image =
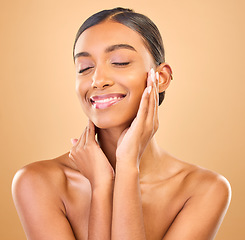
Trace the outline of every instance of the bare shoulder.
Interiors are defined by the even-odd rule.
[[[64,172],[61,167],[54,158],[50,160],[47,160],[37,161],[29,164],[23,167],[19,170],[17,172],[14,177],[13,181],[13,185],[20,184],[23,182],[27,183],[29,181],[34,184],[45,184],[45,182],[48,182],[50,187],[50,184],[57,184],[61,179],[65,179],[65,175]]]
[[[24,198],[28,198],[28,201],[31,201],[31,196],[46,196],[42,199],[50,200],[53,198],[51,202],[59,203],[60,207],[64,210],[64,206],[63,202],[68,194],[77,190],[76,187],[78,185],[86,185],[87,183],[86,179],[80,174],[80,172],[73,168],[68,156],[69,152],[55,158],[48,160],[37,161],[27,165],[22,168],[18,170],[13,179],[12,184],[12,193],[14,201],[20,199]]]
[[[177,188],[179,195],[178,195],[181,200],[181,209],[176,216],[174,221],[163,239],[169,240],[176,239],[206,239],[214,239],[214,238],[227,211],[231,198],[231,188],[230,184],[226,178],[220,174],[215,172],[180,160],[170,156],[169,164],[170,168],[175,169],[176,174],[173,177],[178,180],[177,182],[179,187]]]
[[[198,196],[202,196],[206,199],[214,199],[226,208],[229,204],[231,199],[231,187],[229,181],[222,175],[214,171],[192,164],[173,158],[172,160],[175,165],[181,170],[178,170],[182,173],[183,179],[183,183],[189,191],[191,197]]]
[[[197,166],[193,166],[192,171],[186,176],[185,181],[189,182],[192,186],[194,190],[193,194],[197,195],[200,194],[205,194],[205,196],[209,196],[218,199],[226,205],[229,204],[231,197],[231,187],[229,181],[222,175],[216,172]]]
[[[67,196],[77,189],[70,191],[69,186],[73,186],[81,174],[78,174],[69,164],[67,157],[68,153],[67,153],[54,159],[48,160],[38,161],[25,166],[16,173],[13,179],[12,188],[12,193],[14,202],[19,216],[25,232],[29,239],[59,239],[74,240],[74,234],[67,216],[67,205],[69,210],[69,204],[67,204]]]
[[[19,170],[18,170],[13,179],[12,186],[12,192],[15,203],[19,201],[17,200],[28,198],[29,199],[33,196],[38,193],[39,195],[44,196],[48,198],[58,197],[63,190],[66,180],[66,176],[63,169],[61,163],[60,165],[56,159],[46,160],[34,162],[25,166]]]

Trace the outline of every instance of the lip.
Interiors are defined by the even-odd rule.
[[[104,109],[116,104],[125,98],[126,95],[121,93],[109,93],[111,94],[97,95],[91,96],[89,99],[93,107],[97,109]]]

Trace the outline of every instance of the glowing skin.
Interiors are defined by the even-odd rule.
[[[158,92],[166,90],[171,79],[171,72],[169,66],[164,63],[155,68],[152,57],[146,48],[140,35],[122,24],[110,22],[105,22],[85,30],[79,38],[75,48],[76,84],[76,92],[83,109],[89,119],[88,124],[79,138],[72,141],[73,145],[70,152],[51,160],[32,163],[18,171],[13,181],[13,196],[15,204],[28,239],[91,240],[132,240],[197,240],[213,240],[220,225],[230,202],[230,185],[221,175],[182,161],[172,156],[158,146],[154,138],[155,133],[158,127]],[[99,143],[95,138],[97,133]]]
[[[77,42],[75,49],[75,56],[77,55],[75,62],[77,75],[76,78],[76,91],[84,111],[88,117],[97,126],[101,128],[108,128],[117,126],[128,127],[131,122],[136,115],[142,94],[146,86],[147,72],[154,66],[152,57],[146,48],[140,35],[122,24],[111,22],[105,22],[92,27],[86,30],[82,33]],[[102,101],[93,101],[94,96]]]

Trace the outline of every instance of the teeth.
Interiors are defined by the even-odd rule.
[[[98,100],[93,101],[96,103],[103,103],[108,102],[114,100],[119,100],[122,98],[120,97],[111,97],[109,98]]]

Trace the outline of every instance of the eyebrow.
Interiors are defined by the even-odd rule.
[[[106,54],[107,53],[120,49],[126,49],[131,50],[137,52],[135,48],[132,46],[128,44],[117,44],[110,46],[105,49]],[[83,56],[84,57],[89,57],[92,55],[87,52],[80,52],[78,53],[74,56],[74,60],[79,57]]]
[[[108,46],[110,47],[106,48],[105,52],[108,53],[114,51],[118,49],[126,49],[131,50],[137,52],[135,48],[133,46],[126,44],[115,44],[117,45]]]

